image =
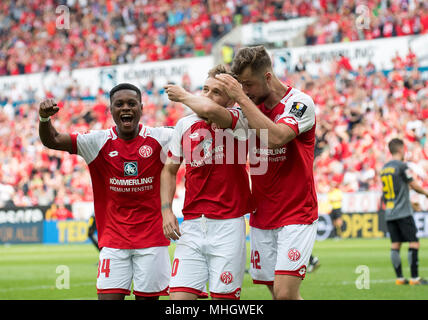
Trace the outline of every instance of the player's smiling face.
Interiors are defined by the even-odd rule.
[[[124,89],[126,90],[120,90],[114,93],[111,104],[110,108],[113,119],[117,126],[118,136],[123,139],[127,140],[136,137],[138,134],[139,126],[139,122],[142,115],[142,105],[139,97],[136,91],[132,90]]]
[[[225,107],[232,107],[234,103],[234,102],[221,88],[221,82],[215,78],[209,77],[205,82],[202,91],[202,95],[209,98],[218,104]]]

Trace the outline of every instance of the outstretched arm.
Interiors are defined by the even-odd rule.
[[[413,179],[413,180],[409,182],[409,186],[415,191],[418,193],[425,195],[427,198],[428,196],[428,192],[425,190]]]
[[[208,97],[200,96],[195,95],[188,92],[183,88],[177,85],[167,85],[165,87],[168,97],[171,101],[180,102],[186,105],[194,111],[199,117],[204,118],[208,120],[217,124],[221,128],[230,128],[232,125],[232,117],[229,111],[225,107],[218,104],[209,98]]]
[[[56,102],[52,99],[46,99],[40,103],[39,110],[40,121],[39,124],[39,135],[43,145],[51,149],[72,152],[72,142],[71,138],[69,134],[64,134],[58,133],[51,123],[50,117],[58,112],[59,108]]]
[[[161,173],[160,193],[161,201],[161,206],[163,222],[163,231],[166,238],[176,240],[181,236],[179,228],[178,221],[172,210],[172,202],[175,194],[176,188],[176,177],[180,164],[175,162],[170,158],[168,157]]]
[[[268,130],[268,141],[265,141],[269,148],[276,148],[282,146],[295,138],[297,134],[288,126],[281,123],[275,123],[262,113],[259,109],[244,92],[240,83],[230,75],[226,74],[216,74],[216,79],[220,81],[227,94],[239,104],[247,119],[250,128],[255,129],[258,137],[262,139],[264,135],[263,135],[262,130]]]

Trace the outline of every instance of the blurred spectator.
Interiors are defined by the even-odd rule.
[[[230,0],[226,1],[208,0],[137,0],[115,1],[111,0],[89,1],[65,0],[61,1],[23,0],[5,0],[0,3],[0,76],[49,71],[59,72],[65,70],[134,62],[138,57],[138,61],[153,61],[210,54],[214,43],[235,26],[241,24],[291,19],[301,17],[318,17],[317,21],[306,29],[305,36],[307,45],[311,45],[427,33],[428,29],[428,7],[423,0],[408,1],[394,0],[390,1],[372,0],[364,2],[368,22],[361,27],[356,22],[360,16],[354,1],[274,0]],[[68,24],[55,11],[61,3],[69,8],[69,28],[62,28]]]
[[[54,202],[46,212],[45,217],[46,220],[62,220],[73,219],[73,215],[71,211],[65,207],[63,203],[58,204]]]
[[[58,220],[62,220],[73,219],[73,215],[71,211],[65,207],[63,203],[59,203],[58,207],[52,217],[54,219]]]
[[[13,196],[15,192],[13,186],[5,184],[0,183],[0,208],[7,208],[14,207]]]
[[[338,73],[343,69],[347,71],[353,71],[353,69],[350,63],[349,58],[340,53],[339,56],[337,63],[336,72],[337,73]]]
[[[301,72],[306,71],[306,63],[301,56],[300,58],[299,56],[299,61],[297,62],[295,66],[295,70],[293,71],[297,72]]]

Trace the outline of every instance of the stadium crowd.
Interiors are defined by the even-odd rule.
[[[425,183],[424,187],[428,187],[428,144],[425,139],[428,115],[428,80],[423,78],[413,54],[409,52],[407,57],[394,57],[394,70],[388,73],[377,71],[371,63],[350,71],[341,59],[333,63],[330,74],[325,74],[315,79],[305,71],[304,66],[298,70],[284,75],[283,81],[310,94],[313,98],[317,107],[316,158],[314,163],[316,184],[318,193],[327,193],[336,180],[344,192],[380,190],[379,170],[388,157],[387,142],[393,137],[399,136],[405,139],[411,168]],[[60,206],[78,201],[92,201],[92,192],[88,170],[80,157],[43,148],[38,136],[38,107],[36,103],[13,105],[13,101],[7,101],[0,111],[0,206],[23,206],[56,204]],[[113,125],[108,107],[109,103],[107,93],[102,91],[93,99],[79,99],[86,94],[73,82],[63,96],[55,96],[60,106],[60,112],[54,116],[55,125],[60,132],[86,131],[90,129],[108,128]],[[150,84],[143,88],[143,102],[144,106],[142,122],[150,126],[173,125],[190,110],[180,104],[170,102],[161,88],[156,88]],[[179,193],[183,185],[183,171],[179,172]],[[46,93],[46,97],[53,97],[54,87]],[[189,78],[183,77],[183,84],[189,86]]]
[[[305,35],[306,44],[310,45],[426,33],[428,32],[428,4],[422,0],[374,0],[360,1],[364,6],[359,6],[359,1],[341,0],[229,0],[225,1],[209,0],[123,0],[119,1],[107,0],[96,1],[90,0],[8,0],[0,2],[0,76],[100,66],[134,62],[154,61],[211,54],[213,44],[222,36],[236,26],[241,24],[291,19],[301,17],[319,17],[316,23],[308,28]]]

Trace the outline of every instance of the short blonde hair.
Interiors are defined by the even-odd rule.
[[[211,78],[215,78],[216,75],[221,74],[228,74],[232,76],[234,75],[232,74],[227,66],[223,64],[219,64],[208,71],[208,77]]]

